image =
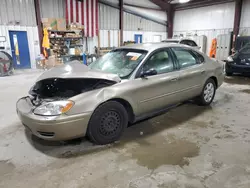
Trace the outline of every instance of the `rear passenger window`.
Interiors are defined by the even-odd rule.
[[[202,55],[195,51],[191,51],[197,56],[199,62],[197,63],[204,63],[205,61],[204,57]]]
[[[189,50],[188,50],[181,48],[172,48],[173,52],[174,52],[179,63],[181,69],[185,68],[198,64],[199,59],[196,59],[195,55]]]

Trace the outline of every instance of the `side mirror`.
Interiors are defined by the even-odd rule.
[[[148,69],[150,70],[142,71],[142,72],[140,77],[143,78],[148,76],[157,75],[157,71],[154,69]]]

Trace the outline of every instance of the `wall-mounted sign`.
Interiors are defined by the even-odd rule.
[[[0,42],[6,42],[6,37],[4,36],[0,36]]]

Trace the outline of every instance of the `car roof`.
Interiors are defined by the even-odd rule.
[[[166,43],[162,42],[160,43],[149,43],[135,44],[124,46],[116,49],[132,49],[145,50],[150,52],[156,50],[160,48],[171,47],[189,47],[186,45],[171,43]]]
[[[195,41],[193,39],[187,38],[175,38],[171,39],[166,39],[162,41],[179,41],[188,40]]]
[[[166,39],[162,41],[170,42],[173,41],[177,41],[178,42],[182,40],[183,39]]]

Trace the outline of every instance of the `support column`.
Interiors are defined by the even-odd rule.
[[[173,24],[174,20],[174,10],[172,5],[169,5],[167,9],[167,36],[168,38],[172,38],[173,36],[173,26],[174,22]]]
[[[233,32],[234,34],[234,41],[239,33],[240,25],[241,16],[242,8],[242,0],[236,0],[235,3],[235,9],[234,24]]]
[[[38,30],[39,40],[40,48],[41,54],[42,52],[42,41],[43,37],[42,24],[40,10],[40,5],[39,0],[34,0],[35,10],[36,15],[36,19]]]
[[[123,20],[124,10],[123,6],[124,4],[123,0],[119,0],[119,5],[120,9],[119,7],[120,13],[119,25],[120,33],[120,46],[124,45],[123,44],[123,29],[124,23],[123,25],[124,21],[123,23],[124,18]]]

